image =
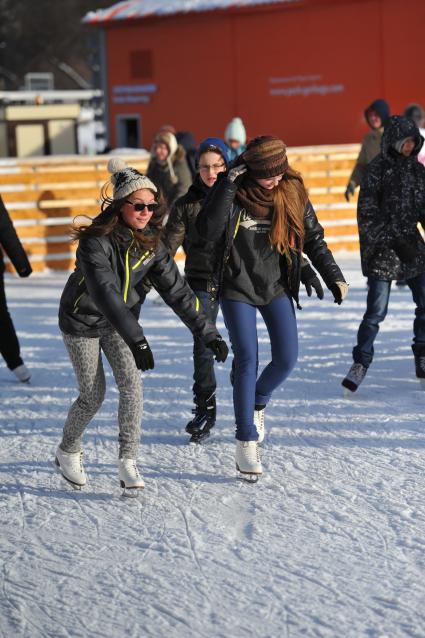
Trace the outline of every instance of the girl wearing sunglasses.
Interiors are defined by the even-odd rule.
[[[126,164],[119,158],[112,158],[108,165],[112,180],[102,188],[102,213],[90,224],[73,229],[73,238],[78,241],[75,270],[70,276],[62,294],[59,311],[59,325],[78,381],[79,396],[70,408],[64,427],[62,440],[56,451],[55,463],[64,478],[78,490],[85,485],[87,479],[82,461],[81,441],[85,428],[101,406],[105,395],[105,378],[101,354],[102,350],[109,362],[119,391],[118,421],[119,425],[119,480],[126,494],[134,494],[145,485],[138,471],[137,461],[142,411],[142,388],[139,370],[145,371],[154,368],[154,358],[138,319],[145,296],[143,278],[147,276],[160,295],[197,337],[201,338],[214,353],[218,361],[225,361],[228,349],[213,324],[198,307],[197,299],[179,272],[177,266],[160,240],[165,206],[159,198],[157,187],[151,180]],[[106,196],[110,182],[113,187],[113,198]]]

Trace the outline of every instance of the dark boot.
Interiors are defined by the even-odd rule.
[[[422,349],[417,351],[414,350],[415,366],[416,373],[416,377],[420,379],[425,379],[425,348]]]
[[[214,427],[216,419],[216,398],[214,393],[210,395],[194,397],[195,406],[192,411],[194,415],[193,419],[187,424],[185,429],[187,433],[191,434],[191,442],[199,442],[209,436],[211,428]]]

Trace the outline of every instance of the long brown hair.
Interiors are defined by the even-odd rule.
[[[271,244],[276,247],[277,251],[281,254],[286,254],[290,261],[291,250],[301,252],[304,240],[304,210],[308,199],[308,195],[301,174],[288,166],[282,179],[279,183],[273,190],[273,196],[274,208],[270,238]]]
[[[102,203],[101,206],[101,213],[92,223],[79,225],[73,224],[71,231],[72,240],[78,241],[84,237],[91,236],[97,237],[110,235],[114,235],[119,224],[123,224],[121,210],[126,198],[115,200],[108,196],[107,191],[109,182],[102,187],[101,194]],[[155,197],[155,201],[159,204],[148,223],[143,231],[134,235],[136,250],[142,252],[146,250],[156,250],[163,226],[163,219],[167,210],[166,204],[162,194],[151,191]]]

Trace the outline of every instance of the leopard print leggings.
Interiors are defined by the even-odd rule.
[[[101,351],[103,351],[111,367],[119,392],[118,424],[119,428],[119,457],[137,459],[143,406],[142,383],[140,372],[137,368],[132,354],[128,346],[117,332],[109,330],[97,338],[80,337],[67,334],[62,335],[71,360],[78,383],[79,395],[70,408],[64,427],[63,438],[60,447],[67,452],[79,452],[81,448],[81,439],[87,425],[99,409],[104,399],[106,386]]]

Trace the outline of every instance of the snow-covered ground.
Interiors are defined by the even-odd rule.
[[[351,285],[348,299],[338,308],[328,293],[323,301],[303,297],[304,309],[298,312],[301,358],[291,378],[278,390],[266,416],[266,438],[263,447],[264,476],[256,486],[235,479],[232,400],[228,379],[231,360],[217,367],[219,413],[215,436],[202,446],[188,445],[184,427],[191,411],[191,335],[170,310],[149,297],[142,311],[142,322],[155,355],[156,369],[145,376],[145,410],[140,462],[147,486],[140,499],[122,499],[117,477],[117,393],[110,378],[105,404],[85,435],[85,460],[89,481],[83,492],[72,491],[53,470],[52,460],[69,404],[76,395],[72,371],[56,324],[58,300],[66,274],[34,275],[26,281],[7,276],[8,301],[20,336],[24,357],[34,376],[30,386],[17,383],[3,364],[0,370],[0,511],[1,541],[0,632],[4,638],[130,637],[208,638],[387,637],[425,637],[425,472],[424,395],[416,381],[410,344],[414,309],[409,290],[393,290],[389,315],[376,341],[376,358],[360,391],[351,399],[343,399],[340,381],[350,365],[353,340],[364,308],[366,291],[357,257],[342,256],[338,258]],[[268,360],[268,348],[265,327],[259,319],[262,363]]]

